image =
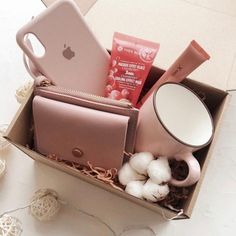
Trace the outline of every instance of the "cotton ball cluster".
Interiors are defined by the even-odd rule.
[[[119,170],[118,176],[119,180],[122,185],[126,186],[125,191],[131,195],[141,199],[145,199],[152,202],[156,202],[164,199],[169,192],[169,188],[166,183],[171,179],[171,170],[169,166],[167,158],[161,157],[155,161],[153,154],[146,152],[140,152],[142,153],[137,153],[133,155],[128,163],[124,164],[120,171]]]

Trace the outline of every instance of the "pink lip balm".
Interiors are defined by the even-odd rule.
[[[142,107],[141,106],[151,94],[154,90],[158,88],[162,84],[168,82],[180,82],[205,61],[209,59],[210,57],[206,51],[194,40],[193,40],[184,51],[178,58],[171,66],[161,77],[153,86],[142,99],[138,104],[138,107]]]

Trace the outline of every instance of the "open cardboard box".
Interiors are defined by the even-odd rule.
[[[42,162],[50,166],[58,169],[75,176],[87,182],[95,185],[144,207],[159,213],[165,214],[166,217],[172,217],[176,216],[176,212],[162,207],[157,204],[150,203],[144,200],[141,200],[121,191],[116,189],[109,185],[87,176],[72,168],[63,164],[51,160],[32,150],[27,147],[32,141],[31,125],[32,121],[32,109],[31,105],[33,96],[32,90],[26,101],[22,104],[11,123],[7,131],[5,136],[11,143],[35,160]],[[215,134],[212,143],[194,154],[200,163],[202,172],[201,177],[197,184],[191,188],[191,193],[186,201],[182,204],[183,214],[178,216],[176,219],[183,219],[190,218],[206,171],[215,143],[220,125],[223,112],[226,107],[230,97],[228,93],[222,90],[217,89],[202,83],[189,79],[187,79],[182,82],[201,96],[204,96],[204,101],[211,113],[213,117],[215,128]],[[144,90],[148,90],[152,85],[156,79],[160,77],[164,71],[153,66],[151,70],[144,86]],[[89,8],[94,4],[95,0],[85,1],[77,0],[82,7],[82,12],[86,13]],[[43,0],[46,5],[50,4],[53,1]]]
[[[79,178],[113,193],[159,213],[163,213],[168,217],[172,217],[176,215],[176,212],[171,211],[156,204],[150,203],[144,200],[141,200],[121,191],[116,189],[109,185],[90,177],[88,177],[76,170],[68,166],[49,159],[38,153],[28,148],[28,144],[32,144],[32,135],[31,131],[32,117],[32,101],[33,95],[31,90],[31,92],[26,100],[21,106],[16,114],[7,131],[5,137],[14,145],[24,152],[29,156],[34,159],[61,170],[67,173],[75,176]],[[191,189],[191,193],[187,200],[183,205],[184,214],[177,218],[190,218],[202,182],[212,153],[219,128],[222,115],[227,103],[229,96],[227,92],[219,90],[204,84],[188,79],[186,79],[183,83],[195,91],[200,94],[204,94],[205,98],[204,101],[212,114],[215,126],[215,134],[212,143],[208,146],[195,153],[196,158],[198,159],[201,165],[202,173],[199,182]],[[164,71],[152,66],[152,68],[147,81],[145,89],[152,84],[152,81],[160,76]]]

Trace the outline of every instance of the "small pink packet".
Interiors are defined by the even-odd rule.
[[[148,41],[119,33],[115,32],[114,34],[113,41],[111,56],[110,70],[109,71],[108,80],[105,91],[105,96],[112,99],[124,101],[131,102],[134,107],[136,105],[143,86],[151,67],[155,57],[159,49],[159,44]]]

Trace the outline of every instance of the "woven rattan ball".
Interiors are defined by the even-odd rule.
[[[31,88],[33,84],[33,81],[31,80],[27,80],[29,81],[26,81],[24,85],[19,87],[16,91],[15,96],[17,100],[19,103],[23,103],[25,100],[30,91]]]
[[[48,189],[41,189],[37,191],[36,191],[33,197],[29,208],[31,215],[32,215],[37,219],[41,221],[48,221],[52,219],[58,212],[61,206],[61,205],[58,199],[58,194],[54,190]]]
[[[16,218],[6,214],[1,217],[0,218],[0,235],[3,236],[20,236],[23,231],[22,228],[22,223]]]
[[[1,124],[0,127],[0,151],[8,147],[10,143],[4,138],[3,137],[3,136],[5,133],[7,129],[8,125],[6,124]]]
[[[4,174],[6,169],[6,165],[5,161],[0,159],[0,179]]]

